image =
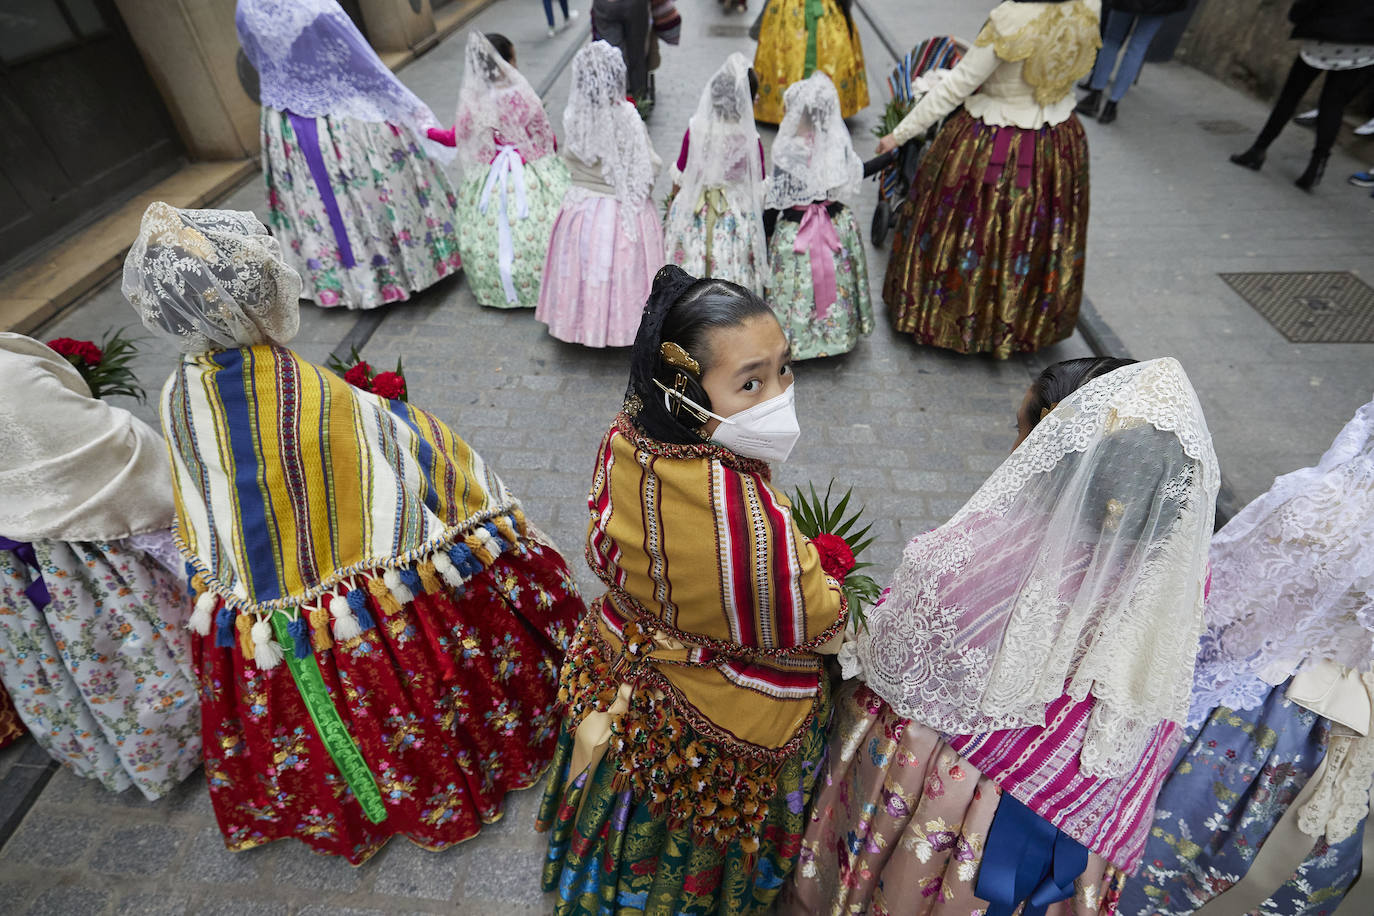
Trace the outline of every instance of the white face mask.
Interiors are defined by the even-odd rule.
[[[671,399],[676,398],[699,414],[719,420],[719,425],[711,438],[721,445],[742,456],[769,462],[786,462],[800,435],[800,429],[795,412],[795,385],[789,387],[781,394],[728,417],[722,417],[702,407],[680,393],[668,389],[660,384],[664,391],[665,406],[671,411]]]

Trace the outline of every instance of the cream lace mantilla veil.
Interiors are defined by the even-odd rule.
[[[1092,381],[1056,407],[948,523],[909,542],[886,599],[873,610],[856,646],[864,680],[900,714],[950,735],[1045,724],[1045,705],[1063,695],[1096,700],[1079,760],[1086,773],[1121,777],[1136,764],[1153,729],[1162,721],[1184,722],[1203,617],[1202,596],[1220,471],[1198,400],[1180,364],[1167,358],[1125,367]]]

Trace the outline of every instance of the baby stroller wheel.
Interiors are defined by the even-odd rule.
[[[871,227],[871,241],[876,248],[883,248],[891,226],[891,208],[887,200],[880,198],[875,209]]]

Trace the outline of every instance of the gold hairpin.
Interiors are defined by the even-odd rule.
[[[700,375],[700,364],[680,346],[673,342],[663,342],[660,348],[661,355],[665,362],[669,365],[692,372],[695,375]]]

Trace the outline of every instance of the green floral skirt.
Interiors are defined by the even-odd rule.
[[[558,893],[557,916],[643,913],[676,916],[761,914],[768,910],[796,864],[806,824],[805,812],[826,752],[826,737],[831,708],[827,689],[821,711],[815,716],[796,753],[783,764],[764,825],[760,849],[749,857],[735,844],[724,850],[695,838],[690,814],[670,828],[666,817],[654,816],[647,801],[635,798],[629,788],[619,792],[613,785],[617,768],[609,753],[596,769],[590,787],[584,772],[570,779],[569,769],[574,740],[568,729],[563,729],[540,810],[538,827],[550,833],[549,852],[543,875],[543,890]]]

